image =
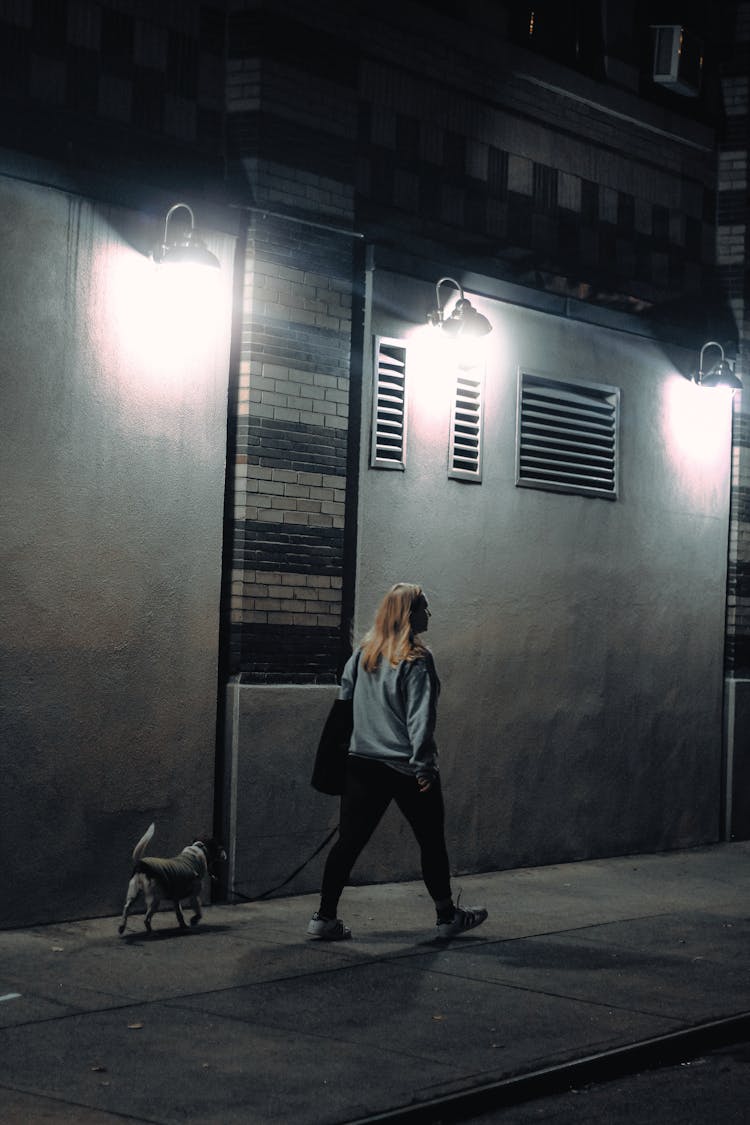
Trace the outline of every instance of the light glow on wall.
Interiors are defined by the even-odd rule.
[[[495,334],[478,337],[450,335],[433,326],[426,325],[413,328],[407,335],[410,360],[428,375],[431,371],[433,380],[453,377],[457,369],[468,370],[483,365],[487,360],[490,351],[496,349],[497,341]]]
[[[179,384],[203,366],[216,339],[216,318],[222,315],[223,289],[219,272],[188,264],[161,266],[138,252],[121,247],[108,247],[106,253],[106,262],[100,273],[107,297],[106,323],[112,346],[117,347],[124,359],[133,381],[139,383],[138,393],[150,394],[157,398],[169,395]]]
[[[670,446],[688,458],[697,466],[705,471],[713,467],[719,468],[728,462],[731,436],[732,391],[726,387],[704,388],[676,373],[672,378],[666,380],[664,385],[666,430]]]
[[[407,374],[411,422],[436,440],[443,441],[448,406],[455,389],[455,378],[461,362],[466,360],[466,354],[462,349],[463,341],[428,325],[413,328],[407,335]],[[487,337],[477,340],[468,341],[473,345],[484,345]],[[486,347],[476,352],[477,356],[485,353]]]

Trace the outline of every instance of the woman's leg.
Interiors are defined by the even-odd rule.
[[[439,775],[426,792],[420,791],[415,778],[401,775],[394,797],[399,808],[411,826],[420,848],[422,874],[426,887],[437,907],[452,910],[450,870],[444,832],[444,805]]]
[[[462,907],[454,905],[451,894],[449,865],[444,834],[444,810],[439,777],[426,792],[420,792],[415,779],[405,778],[409,784],[399,787],[398,793],[394,795],[399,807],[409,822],[420,845],[424,881],[435,904],[437,915],[437,940],[447,940],[474,929],[486,920],[488,913],[484,907]]]
[[[340,896],[356,861],[384,814],[392,797],[392,792],[389,783],[392,770],[387,766],[350,757],[347,766],[346,790],[341,799],[339,835],[327,858],[323,875],[319,913],[323,918],[336,919]]]

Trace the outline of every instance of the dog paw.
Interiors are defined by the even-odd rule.
[[[123,923],[118,926],[118,934],[121,934],[120,935],[124,933],[126,928],[125,924]]]

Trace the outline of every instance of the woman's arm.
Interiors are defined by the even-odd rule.
[[[358,648],[346,662],[342,675],[338,698],[342,700],[353,698],[354,688],[356,681],[360,651]]]
[[[419,780],[421,789],[427,789],[438,771],[438,752],[434,737],[437,714],[437,701],[439,684],[431,655],[427,655],[404,665],[403,680],[406,725],[412,750],[410,764]]]

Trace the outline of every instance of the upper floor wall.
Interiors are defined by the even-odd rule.
[[[706,44],[703,84],[695,99],[658,86],[651,76],[650,24],[658,17],[640,4],[577,3],[535,6],[536,35],[524,34],[527,4],[479,4],[464,12],[444,3],[365,4],[352,6],[333,0],[314,7],[292,0],[281,14],[275,4],[235,0],[230,4],[228,130],[231,156],[241,171],[236,184],[259,204],[336,215],[377,241],[407,240],[414,249],[440,248],[446,257],[496,276],[628,311],[642,311],[712,289],[715,247],[716,127],[722,113],[717,78],[720,60],[711,22],[700,4],[676,5],[669,19],[688,20]],[[580,58],[552,47],[556,40],[548,32],[537,50],[543,19],[570,8],[573,25],[594,26]]]

